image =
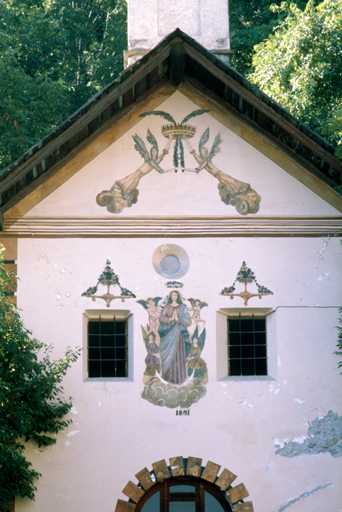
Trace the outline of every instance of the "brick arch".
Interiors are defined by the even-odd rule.
[[[234,512],[254,512],[252,501],[243,502],[244,498],[248,497],[249,494],[243,482],[233,488],[231,484],[236,480],[237,476],[227,469],[223,469],[219,476],[221,466],[210,461],[203,468],[202,463],[202,459],[194,457],[184,458],[182,456],[169,458],[169,467],[164,459],[152,464],[152,469],[150,472],[146,467],[140,471],[135,475],[138,481],[138,485],[129,480],[122,492],[129,498],[129,501],[119,500],[117,502],[115,512],[135,512],[137,505],[145,496],[152,487],[165,480],[185,476],[195,477],[214,484],[221,492],[229,502]]]

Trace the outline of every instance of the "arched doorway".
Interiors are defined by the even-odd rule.
[[[202,459],[193,457],[186,458],[180,457],[169,458],[169,467],[164,459],[152,464],[153,469],[149,471],[146,467],[135,475],[139,483],[136,485],[130,480],[122,491],[129,498],[129,502],[118,499],[115,512],[245,512],[254,512],[252,501],[245,502],[243,501],[249,494],[243,483],[234,487],[230,484],[238,477],[226,468],[219,474],[221,466],[212,462],[208,461],[205,467],[202,466]]]

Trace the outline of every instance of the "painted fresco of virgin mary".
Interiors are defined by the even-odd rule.
[[[188,377],[187,372],[186,359],[190,346],[190,341],[187,327],[191,325],[192,321],[186,307],[182,302],[180,295],[178,291],[174,290],[170,292],[167,303],[161,312],[159,329],[158,330],[160,338],[160,348],[161,368],[162,378],[172,384],[182,384]]]

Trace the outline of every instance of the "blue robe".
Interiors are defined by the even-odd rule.
[[[163,309],[160,318],[159,332],[160,340],[160,347],[161,367],[162,377],[169,382],[176,384],[184,382],[187,378],[186,355],[187,355],[186,344],[189,346],[189,336],[187,328],[192,322],[187,309],[183,304],[175,307],[168,303]],[[172,320],[173,312],[176,310],[179,319],[178,321]]]

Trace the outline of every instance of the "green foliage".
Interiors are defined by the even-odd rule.
[[[342,46],[342,0],[324,0],[316,6],[313,1],[309,0],[303,12],[294,4],[283,3],[280,8],[287,15],[274,32],[266,41],[256,46],[253,61],[256,70],[249,76],[250,80],[297,118],[319,134],[324,134],[323,126],[327,118],[337,111],[342,99],[342,68],[341,64]],[[336,132],[328,132],[329,140],[334,145],[338,143],[340,139]]]
[[[81,106],[97,92],[114,79],[123,70],[123,51],[127,46],[126,25],[127,9],[125,0],[21,0],[8,0],[0,3],[0,96],[3,100],[0,104],[0,168],[5,167],[42,138]]]
[[[254,46],[266,40],[273,31],[284,18],[285,14],[283,10],[279,8],[282,0],[235,0],[229,3],[230,34],[231,46],[234,53],[231,65],[244,76],[252,71],[252,60],[254,52]],[[305,9],[306,0],[296,0],[294,3],[301,9]]]
[[[323,132],[330,138],[334,138],[337,142],[338,145],[335,152],[336,157],[342,160],[342,106],[340,102],[340,106],[337,106],[330,115],[325,122],[322,127]],[[339,192],[342,193],[342,186],[339,187]]]
[[[35,488],[34,481],[41,475],[31,467],[31,463],[25,459],[23,442],[30,440],[40,447],[56,444],[56,434],[68,426],[71,421],[62,419],[70,410],[72,406],[71,397],[67,401],[60,396],[63,391],[61,382],[72,362],[76,361],[81,349],[68,349],[63,358],[52,360],[49,355],[50,347],[31,337],[31,333],[24,327],[17,308],[10,300],[13,288],[14,275],[6,271],[3,264],[1,247],[0,278],[0,510],[5,511],[10,500],[13,496],[19,495],[34,499]]]
[[[336,327],[338,331],[338,337],[337,346],[338,350],[334,352],[334,354],[341,358],[342,358],[342,308],[340,308],[339,311],[340,314],[339,319],[339,326]],[[338,368],[341,368],[342,366],[342,359],[338,362]]]
[[[64,119],[67,113],[67,101],[66,92],[62,82],[51,77],[47,70],[50,64],[49,59],[43,54],[49,55],[48,42],[48,23],[45,19],[38,16],[38,8],[24,8],[21,4],[9,2],[0,2],[0,96],[2,100],[0,104],[0,166],[5,166],[18,157]],[[39,40],[39,33],[44,34],[44,38]]]
[[[123,68],[123,51],[127,46],[127,31],[126,26],[127,8],[125,0],[77,0],[72,2],[68,0],[51,0],[49,11],[49,21],[53,26],[57,35],[58,47],[57,69],[55,71],[59,77],[62,77],[70,92],[71,113],[81,106],[99,90],[112,81]]]

